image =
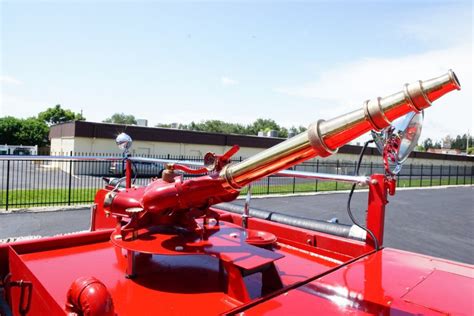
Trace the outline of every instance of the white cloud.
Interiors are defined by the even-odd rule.
[[[3,84],[12,84],[19,85],[23,83],[21,81],[9,76],[0,76],[0,83]]]
[[[222,77],[221,78],[221,82],[223,86],[228,86],[237,85],[239,82],[237,80],[224,76]]]
[[[426,110],[423,137],[441,138],[447,134],[455,135],[464,133],[473,126],[472,73],[472,57],[470,44],[398,58],[370,58],[356,61],[323,71],[315,81],[304,83],[296,86],[277,88],[278,92],[301,98],[309,98],[328,104],[320,113],[327,117],[347,112],[348,106],[357,107],[361,105],[364,100],[380,96],[385,96],[400,90],[404,83],[427,79],[441,75],[451,68],[456,72],[461,83],[462,90],[453,92],[435,102],[432,108]]]

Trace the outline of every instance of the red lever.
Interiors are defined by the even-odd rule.
[[[240,148],[238,145],[233,145],[228,151],[221,156],[220,155],[219,160],[221,160],[221,162],[226,162],[236,153],[237,153]]]
[[[184,171],[185,173],[192,174],[204,174],[208,172],[208,169],[204,167],[202,168],[197,169],[193,169],[183,165],[178,164],[174,164],[173,167],[174,169]]]

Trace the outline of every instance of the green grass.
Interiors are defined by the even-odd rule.
[[[68,188],[61,188],[59,189],[38,189],[16,190],[10,190],[9,193],[8,200],[9,208],[15,208],[29,206],[65,205],[72,204],[91,202],[94,200],[95,193],[97,192],[97,188],[89,188],[71,189],[70,194]],[[0,209],[4,209],[6,202],[6,191],[2,190],[0,193]]]
[[[16,190],[10,190],[8,198],[9,209],[15,208],[41,206],[56,205],[64,205],[85,203],[89,203],[93,201],[97,188],[74,188],[69,192],[68,188],[61,188],[59,189],[38,189]],[[252,189],[252,194],[256,195],[265,194],[286,194],[307,192],[324,191],[347,190],[351,189],[351,184],[343,183],[338,183],[330,181],[326,182],[298,183],[278,184],[274,184],[263,181],[258,185],[254,185]],[[409,179],[400,179],[397,183],[398,187],[424,187],[444,185],[455,185],[456,183],[456,177],[446,178],[440,179],[412,179],[411,183]],[[5,209],[6,199],[6,190],[0,190],[0,210]],[[471,184],[471,177],[466,177],[466,183],[461,175],[458,179],[457,184]],[[240,194],[246,194],[247,189],[245,187]],[[362,189],[366,187],[357,186],[357,189]]]

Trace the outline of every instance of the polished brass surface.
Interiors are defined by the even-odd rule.
[[[308,131],[302,133],[241,162],[227,166],[221,171],[220,176],[223,181],[223,186],[230,190],[238,190],[252,182],[280,171],[317,156],[327,156],[335,152],[340,147],[373,129],[380,130],[390,125],[393,120],[410,112],[418,112],[430,106],[432,101],[453,90],[461,88],[455,73],[451,71],[439,77],[406,85],[404,90],[388,96],[365,102],[362,108],[326,121],[321,120],[310,125]]]

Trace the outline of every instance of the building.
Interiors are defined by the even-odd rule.
[[[114,141],[119,133],[124,132],[130,135],[134,141],[131,152],[133,155],[144,156],[154,155],[158,156],[169,155],[173,157],[185,156],[202,157],[210,151],[221,155],[234,145],[239,145],[240,149],[235,158],[246,158],[285,140],[283,138],[214,133],[193,131],[168,128],[161,128],[81,121],[73,121],[51,126],[50,132],[51,148],[51,155],[70,155],[121,154]],[[408,163],[418,164],[451,165],[472,165],[474,157],[461,156],[420,152],[413,152],[410,156]],[[325,159],[355,162],[362,147],[353,145],[346,145],[339,149],[338,153]],[[365,162],[382,163],[381,158],[376,148],[367,148]]]
[[[37,155],[38,153],[38,146],[32,146],[14,145],[10,145],[4,144],[6,145],[0,145],[0,155]]]
[[[459,155],[461,154],[461,150],[460,149],[442,148],[430,148],[426,151],[429,153],[444,154],[455,155]]]

